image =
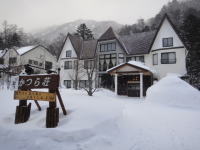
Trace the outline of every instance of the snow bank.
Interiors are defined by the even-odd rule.
[[[46,108],[49,106],[48,102],[39,102],[42,108],[42,111],[38,111],[33,101],[29,101],[32,105],[31,113],[29,121],[25,123],[15,125],[14,122],[16,106],[18,105],[18,100],[13,100],[13,91],[11,90],[4,89],[0,91],[0,149],[3,150],[81,150],[200,150],[200,145],[199,141],[200,137],[200,130],[199,126],[200,122],[200,110],[196,109],[180,109],[176,107],[167,107],[164,105],[158,105],[151,101],[147,102],[140,99],[124,96],[117,96],[111,91],[100,89],[90,98],[84,90],[60,89],[61,94],[68,113],[67,117],[63,115],[60,108],[60,120],[57,128],[51,129],[45,127]]]
[[[166,77],[162,79],[154,85],[147,90],[147,93],[146,100],[166,105],[181,107],[185,107],[200,108],[200,92],[184,81],[175,75],[167,75]]]

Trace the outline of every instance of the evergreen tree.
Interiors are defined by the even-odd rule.
[[[84,40],[94,39],[92,31],[86,26],[87,25],[83,23],[82,25],[81,23],[79,27],[78,25],[77,32],[76,34],[81,36]]]
[[[11,41],[10,42],[12,46],[16,46],[19,47],[20,45],[21,38],[20,37],[17,33],[14,33],[11,37]]]
[[[187,72],[189,76],[189,82],[195,87],[199,89],[200,89],[200,41],[200,18],[194,14],[198,14],[196,11],[192,10],[188,10],[189,13],[186,13],[186,14],[183,25],[181,28],[184,39],[189,52],[188,53],[186,63],[187,68]]]

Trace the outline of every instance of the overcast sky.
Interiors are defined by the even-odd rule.
[[[0,23],[4,20],[8,20],[8,23],[17,24],[19,27],[23,27],[25,31],[30,31],[42,28],[49,26],[61,24],[79,19],[90,19],[99,21],[106,20],[112,20],[122,24],[129,24],[136,23],[137,19],[142,18],[147,19],[157,14],[164,4],[166,4],[171,0],[0,0]]]

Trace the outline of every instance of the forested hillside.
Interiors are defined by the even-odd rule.
[[[119,33],[122,35],[128,35],[132,33],[145,32],[145,31],[154,30],[157,28],[161,20],[165,14],[168,14],[170,18],[176,26],[177,28],[181,28],[181,24],[182,25],[184,20],[187,16],[189,14],[193,14],[198,17],[199,15],[200,17],[200,1],[198,0],[188,0],[184,1],[172,0],[174,1],[167,3],[169,4],[164,5],[160,11],[156,16],[151,18],[147,20],[141,19],[139,19],[137,23],[130,25],[126,25],[123,27],[122,28]]]

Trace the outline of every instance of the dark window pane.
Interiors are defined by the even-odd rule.
[[[169,38],[163,38],[163,47],[169,47],[173,46],[173,38],[171,37]]]
[[[64,80],[64,86],[67,88],[71,88],[71,80]]]
[[[68,51],[66,51],[66,57],[71,57],[72,51],[70,50]]]
[[[109,43],[108,46],[108,51],[111,51],[112,49],[112,43]]]
[[[31,60],[29,60],[29,64],[32,64],[34,62]]]
[[[9,64],[15,64],[17,62],[17,58],[15,57],[10,57],[9,60]]]
[[[45,69],[47,70],[52,69],[52,62],[46,61],[45,62]]]
[[[65,61],[64,65],[64,69],[72,69],[72,61]]]
[[[112,50],[116,50],[116,43],[112,43]]]
[[[4,64],[4,59],[2,58],[0,58],[0,64]]]
[[[108,51],[108,45],[106,44],[104,44],[104,51]]]
[[[161,53],[161,64],[175,64],[176,62],[176,53],[175,52],[171,52],[169,53]]]

